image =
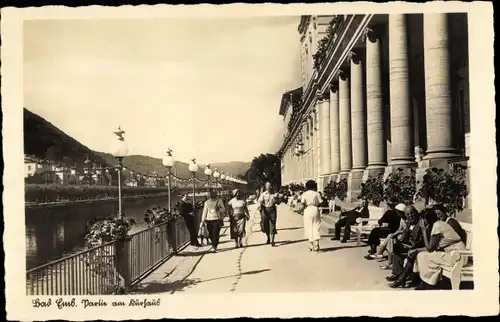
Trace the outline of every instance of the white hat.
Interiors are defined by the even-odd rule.
[[[406,207],[406,205],[402,203],[399,203],[395,208],[396,210],[404,212],[404,211]]]

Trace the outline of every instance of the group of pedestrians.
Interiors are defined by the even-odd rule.
[[[232,190],[232,197],[229,201],[222,199],[214,189],[209,190],[209,198],[204,202],[199,225],[199,229],[197,229],[197,218],[194,207],[188,200],[187,195],[182,196],[179,208],[184,220],[190,235],[190,243],[192,246],[199,247],[203,246],[203,240],[207,238],[207,242],[211,247],[211,252],[217,252],[219,244],[221,230],[224,225],[224,218],[229,217],[230,238],[234,241],[235,248],[239,248],[244,247],[244,241],[246,234],[246,222],[250,219],[250,215],[247,204],[243,194],[239,189]],[[257,209],[261,216],[260,226],[262,231],[267,237],[266,243],[275,246],[275,236],[277,233],[276,225],[277,215],[277,207],[281,202],[280,194],[275,193],[271,183],[266,183],[263,191],[257,198]],[[197,239],[200,238],[201,242]]]

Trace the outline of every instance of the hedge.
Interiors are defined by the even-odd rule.
[[[118,198],[118,187],[114,186],[78,186],[74,185],[70,186],[66,185],[53,185],[27,184],[25,187],[25,202],[32,203],[42,203],[68,201],[87,200],[95,200],[111,198]],[[167,187],[130,187],[126,186],[122,188],[122,197],[165,193],[169,192]]]

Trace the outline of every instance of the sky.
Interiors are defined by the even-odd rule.
[[[297,29],[300,17],[295,16],[234,19],[179,19],[173,18],[143,19],[117,19],[33,20],[24,22],[24,102],[27,109],[39,115],[93,150],[112,153],[114,142],[113,132],[120,126],[124,131],[130,154],[137,154],[161,157],[168,147],[172,149],[176,160],[187,161],[194,156],[199,163],[249,161],[261,153],[275,153],[281,144],[284,128],[283,117],[278,114],[282,93],[300,86],[300,40]]]

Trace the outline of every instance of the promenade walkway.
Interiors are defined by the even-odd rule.
[[[141,294],[168,293],[172,294],[182,292],[190,294],[222,293],[233,292],[300,292],[370,290],[391,290],[387,285],[384,278],[389,272],[380,270],[376,262],[368,261],[363,258],[367,250],[364,246],[359,247],[353,242],[344,244],[330,240],[331,235],[324,235],[321,244],[322,251],[318,253],[309,252],[307,240],[303,238],[302,217],[295,213],[286,205],[280,205],[278,211],[278,233],[275,247],[265,244],[265,235],[259,231],[260,218],[254,206],[250,207],[251,218],[247,225],[247,244],[245,248],[235,249],[233,241],[229,239],[228,227],[223,228],[220,249],[217,253],[208,253],[209,246],[197,248],[190,246],[165,263],[134,288],[132,293]]]

